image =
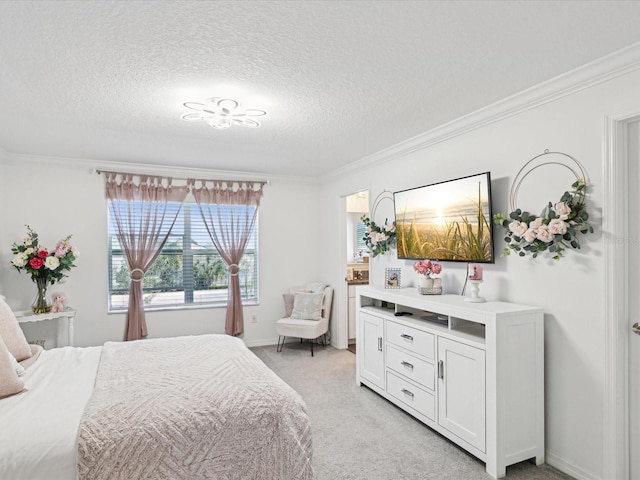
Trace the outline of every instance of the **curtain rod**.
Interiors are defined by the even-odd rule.
[[[218,179],[203,179],[193,178],[191,179],[197,182],[220,182],[236,183],[240,184],[246,182],[260,183],[264,185],[269,185],[272,183],[267,180],[240,180]],[[105,170],[95,168],[91,170],[91,173],[95,173],[99,175],[104,173],[121,174],[128,175],[147,176],[168,178],[168,176],[160,175],[144,174],[128,172],[117,172]],[[187,181],[191,178],[172,177],[172,179]]]

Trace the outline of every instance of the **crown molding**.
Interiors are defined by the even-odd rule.
[[[115,171],[129,173],[164,176],[178,178],[214,179],[227,180],[266,181],[271,183],[282,182],[288,182],[318,184],[318,179],[306,177],[265,174],[254,172],[246,172],[226,170],[219,170],[190,167],[182,167],[154,164],[148,164],[116,161],[88,159],[12,153],[4,151],[0,146],[0,159],[5,152],[5,163],[26,163],[54,165],[61,167],[80,169],[86,169],[87,173],[95,173],[99,170]]]
[[[532,87],[463,116],[353,162],[320,177],[320,181],[325,182],[386,161],[418,151],[526,111],[576,93],[599,84],[640,69],[640,42],[638,42]]]

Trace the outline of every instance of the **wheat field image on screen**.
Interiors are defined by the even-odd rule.
[[[442,184],[431,185],[428,189],[421,188],[397,193],[395,198],[396,204],[396,218],[398,249],[398,258],[451,260],[466,261],[492,261],[492,254],[489,199],[486,177],[476,176]]]

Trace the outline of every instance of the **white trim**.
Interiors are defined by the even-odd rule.
[[[605,332],[605,369],[603,463],[604,479],[629,480],[629,427],[628,334],[628,231],[627,227],[629,211],[628,200],[628,162],[626,132],[627,126],[630,122],[638,119],[639,112],[605,117],[603,145],[603,184],[604,188],[603,209],[603,228],[605,271],[605,317],[607,321]]]
[[[53,165],[84,169],[89,173],[94,173],[95,170],[111,170],[152,175],[170,176],[184,178],[188,177],[229,179],[250,181],[263,180],[272,182],[283,181],[301,183],[318,183],[317,179],[310,177],[278,175],[254,172],[246,172],[189,167],[183,167],[155,164],[148,164],[64,157],[24,154],[20,154],[5,152],[6,163],[17,163],[22,164],[26,162],[35,163],[45,163],[49,166]],[[3,152],[0,147],[0,158]]]
[[[365,168],[377,163],[409,154],[485,126],[572,94],[634,71],[640,68],[640,41],[620,50],[499,101],[418,135],[337,169],[321,177],[321,181],[325,182]]]
[[[586,471],[566,460],[551,453],[547,450],[545,454],[545,462],[549,465],[574,478],[577,480],[603,480]],[[615,477],[607,477],[606,475],[602,478],[609,480],[614,480]]]

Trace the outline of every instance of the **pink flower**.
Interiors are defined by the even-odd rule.
[[[571,212],[571,208],[569,206],[566,202],[559,202],[555,204],[554,209],[560,220],[566,220]]]
[[[555,234],[559,234],[564,235],[567,231],[567,226],[566,222],[560,219],[555,219],[551,220],[548,226],[550,232],[555,235]]]
[[[543,225],[537,229],[537,239],[538,239],[546,243],[550,243],[553,239],[553,235],[550,231],[548,226],[544,225]]]
[[[509,230],[515,235],[519,237],[522,237],[528,228],[528,226],[526,223],[515,220],[509,224]]]
[[[36,270],[40,269],[44,264],[44,262],[41,258],[35,257],[29,261],[29,265],[32,266],[30,267]]]
[[[441,272],[442,268],[440,264],[438,263],[433,263],[432,268],[433,273],[436,274],[442,273]]]
[[[529,228],[524,234],[522,238],[527,242],[530,243],[534,241],[537,237],[537,229],[535,228]]]
[[[536,229],[542,226],[543,224],[543,219],[539,217],[537,218],[531,222],[530,223],[529,227],[532,228]]]
[[[431,262],[430,260],[419,260],[414,263],[413,267],[415,271],[419,274],[424,275],[429,275],[432,273],[439,274],[442,269],[441,265],[435,262]]]
[[[45,259],[49,254],[47,250],[45,249],[40,249],[37,254],[38,258],[43,259]]]

